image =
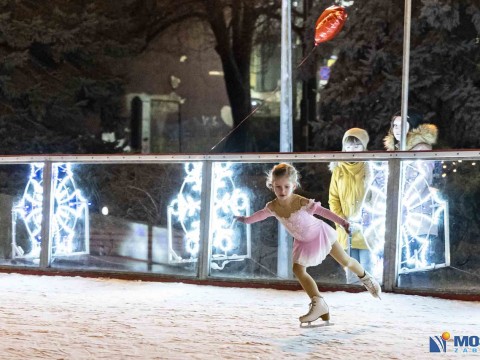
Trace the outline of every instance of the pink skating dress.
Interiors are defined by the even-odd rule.
[[[337,233],[335,229],[323,221],[312,215],[316,214],[335,222],[345,227],[348,224],[346,220],[338,216],[329,210],[321,206],[320,202],[316,202],[309,198],[309,202],[298,210],[293,212],[288,218],[281,217],[273,211],[269,209],[267,204],[264,209],[258,211],[250,216],[245,218],[245,223],[249,224],[261,221],[269,217],[274,216],[282,223],[290,234],[294,237],[293,250],[293,262],[306,267],[318,265],[323,261],[330,252],[333,244],[337,239]]]

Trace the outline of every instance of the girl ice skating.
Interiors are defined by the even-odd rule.
[[[319,215],[342,226],[349,232],[349,222],[323,207],[312,199],[308,199],[293,193],[299,184],[299,175],[297,170],[289,164],[282,163],[273,167],[268,174],[266,185],[275,193],[276,199],[267,203],[265,207],[248,217],[241,216],[235,217],[238,221],[249,224],[264,220],[269,217],[274,216],[280,221],[294,238],[293,249],[293,271],[306,293],[311,299],[309,312],[299,318],[301,325],[307,323],[309,327],[312,322],[320,318],[328,323],[330,316],[328,306],[319,291],[315,280],[307,273],[306,268],[320,264],[329,253],[342,266],[349,269],[358,276],[365,287],[373,296],[379,298],[381,293],[381,289],[377,281],[354,259],[349,257],[337,240],[337,233],[332,227],[313,215]]]

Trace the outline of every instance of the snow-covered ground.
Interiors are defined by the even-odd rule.
[[[480,359],[480,352],[463,354],[441,354],[429,352],[429,336],[439,336],[446,331],[453,335],[480,336],[480,302],[465,302],[407,295],[383,294],[381,301],[373,298],[367,293],[330,292],[323,294],[330,306],[332,326],[306,329],[299,328],[298,317],[308,310],[308,300],[304,292],[263,289],[230,288],[174,283],[163,283],[70,277],[33,276],[16,274],[0,274],[0,359],[10,360],[23,359],[284,359],[425,359],[468,358]],[[452,350],[453,343],[448,343],[447,349]]]

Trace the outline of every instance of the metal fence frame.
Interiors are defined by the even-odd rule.
[[[201,232],[197,280],[211,283],[218,280],[209,277],[210,255],[211,251],[209,241],[211,228],[208,216],[211,204],[211,195],[212,166],[215,162],[260,163],[299,162],[362,161],[373,160],[389,162],[389,178],[387,189],[389,196],[387,207],[385,246],[385,258],[396,259],[397,240],[399,235],[399,222],[400,166],[402,160],[420,159],[437,160],[480,160],[480,149],[473,150],[453,150],[410,152],[378,152],[374,151],[357,153],[339,152],[279,153],[206,154],[186,154],[178,155],[174,154],[130,155],[126,154],[114,155],[42,155],[8,156],[0,157],[0,165],[15,164],[44,163],[44,178],[43,187],[45,203],[42,219],[42,249],[39,266],[40,270],[46,270],[50,267],[51,257],[51,243],[50,216],[53,210],[52,187],[51,175],[53,163],[106,164],[126,164],[153,163],[162,164],[166,163],[203,162],[203,166],[201,226]],[[383,287],[385,291],[390,292],[401,290],[395,285],[398,277],[397,261],[389,261],[384,264]],[[17,271],[18,267],[0,266],[0,270]],[[161,276],[151,275],[152,279],[157,278],[165,278],[165,274]],[[271,281],[255,280],[260,283],[270,283]],[[135,278],[135,273],[129,273],[131,278]],[[56,273],[64,271],[55,268]],[[93,270],[89,273],[99,273]],[[219,283],[225,279],[218,279]]]

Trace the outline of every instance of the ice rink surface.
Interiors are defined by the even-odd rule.
[[[439,336],[446,331],[453,335],[480,336],[480,302],[469,302],[396,294],[383,294],[381,301],[373,298],[367,293],[328,292],[323,294],[330,307],[332,327],[301,329],[297,317],[307,312],[309,300],[303,291],[283,291],[268,289],[230,288],[176,283],[167,283],[52,276],[37,276],[14,274],[0,274],[1,299],[0,304],[0,360],[49,359],[319,359],[467,359],[480,359],[480,346],[477,353],[453,353],[453,342],[447,342],[447,353],[429,353],[429,337]]]

